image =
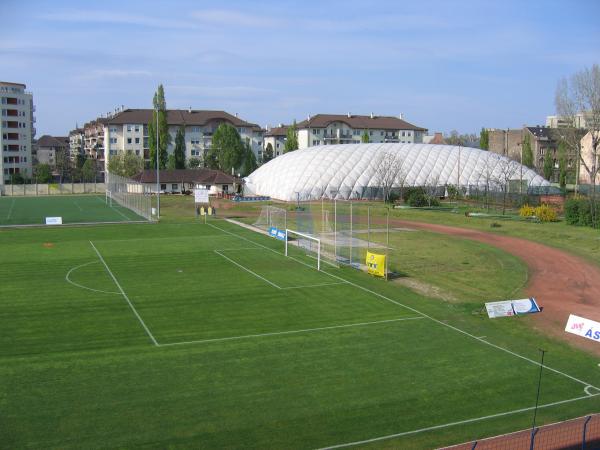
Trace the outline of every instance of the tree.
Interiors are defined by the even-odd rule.
[[[559,169],[559,183],[560,187],[564,189],[567,183],[567,158],[566,143],[561,141],[558,147]]]
[[[577,154],[578,168],[582,167],[589,177],[591,186],[589,198],[592,226],[597,226],[598,218],[596,200],[596,178],[600,170],[600,66],[595,64],[590,68],[586,68],[574,74],[569,78],[564,78],[559,81],[556,89],[555,102],[557,113],[569,126],[560,130],[567,145]],[[588,159],[581,153],[581,137],[577,136],[580,131],[576,129],[576,117],[578,113],[583,113],[586,118],[586,127],[590,135],[590,154]]]
[[[437,198],[436,200],[439,184],[440,174],[435,175],[431,172],[425,183],[424,189],[426,193],[428,206],[431,207],[433,201],[437,202]]]
[[[176,169],[176,158],[174,154],[170,154],[168,157],[166,168],[169,170],[173,170]]]
[[[522,158],[521,164],[527,167],[532,168],[534,167],[533,159],[533,155],[530,137],[528,131],[523,139],[522,146]]]
[[[468,147],[479,147],[479,137],[474,134],[459,134],[457,130],[452,130],[449,136],[444,137],[445,142],[449,145],[454,145]]]
[[[186,148],[185,143],[185,125],[181,125],[178,129],[175,139],[175,146],[173,155],[175,160],[174,163],[175,169],[185,169],[185,162],[186,158],[185,153]]]
[[[23,174],[22,175],[19,171],[18,173],[13,173],[10,178],[11,184],[15,185],[21,185],[26,183],[26,179]]]
[[[65,150],[57,150],[55,156],[55,164],[56,170],[59,176],[59,182],[63,184],[64,178],[65,178],[71,175],[72,167],[72,163],[70,157]]]
[[[370,141],[370,137],[368,131],[365,129],[361,137],[361,142],[364,143],[369,143]]]
[[[296,121],[294,120],[293,124],[289,128],[288,126],[287,132],[286,139],[284,147],[284,153],[290,152],[298,149],[298,137]]]
[[[266,146],[264,152],[263,150],[262,163],[264,164],[268,162],[273,159],[273,147],[271,143],[268,143]]]
[[[46,184],[52,182],[52,172],[51,167],[47,164],[43,163],[38,165],[35,169],[34,176],[36,183]]]
[[[131,177],[141,172],[144,167],[144,159],[130,151],[126,151],[118,154],[110,156],[108,164],[108,172],[125,177]]]
[[[378,189],[382,189],[382,196],[385,203],[389,200],[392,189],[395,184],[398,184],[398,180],[401,178],[405,179],[407,177],[403,173],[403,166],[404,160],[401,155],[387,152],[383,152],[378,161],[374,179],[377,184]]]
[[[231,169],[239,167],[243,159],[244,153],[244,147],[237,129],[230,124],[222,123],[217,129],[213,135],[211,147],[207,153],[207,167],[214,169],[218,169],[231,174]]]
[[[82,170],[82,176],[85,182],[86,181],[94,181],[96,180],[97,170],[96,162],[94,159],[88,158],[83,165]]]
[[[503,207],[502,214],[504,215],[506,211],[507,201],[510,185],[510,181],[514,179],[520,169],[519,164],[515,161],[507,158],[498,156],[496,167],[493,169],[492,178],[496,185],[501,191],[503,195]]]
[[[202,165],[202,161],[200,158],[194,157],[190,157],[187,163],[187,167],[191,169],[195,169],[201,166]]]
[[[159,148],[159,160],[160,168],[163,169],[166,167],[168,160],[168,154],[167,149],[171,142],[171,137],[169,133],[168,126],[166,104],[163,87],[160,83],[153,99],[153,104],[154,108],[152,121],[148,125],[148,141],[150,149],[150,164],[152,168],[156,168],[156,132],[157,112],[158,110],[158,128],[159,140],[158,144]]]
[[[550,149],[546,149],[546,152],[544,156],[543,165],[543,172],[544,178],[545,178],[550,181],[552,181],[552,177],[554,172],[554,163],[553,159],[552,150]]]
[[[248,139],[247,138],[244,147],[244,152],[243,161],[241,169],[242,176],[248,176],[258,168],[256,157],[252,150]]]
[[[479,145],[480,149],[487,150],[489,150],[489,133],[487,129],[483,128],[482,128],[480,132]]]

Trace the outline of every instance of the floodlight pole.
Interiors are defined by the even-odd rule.
[[[546,350],[540,349],[539,350],[541,353],[541,358],[540,369],[537,388],[536,402],[534,410],[534,414],[533,418],[531,434],[531,449],[533,450],[534,446],[534,440],[536,432],[535,430],[536,422],[537,411],[539,403],[540,390],[541,386],[542,370],[543,372],[545,351]]]
[[[157,220],[161,219],[160,218],[160,179],[159,170],[160,172],[159,165],[159,110],[157,105],[156,110],[156,173],[157,205]]]

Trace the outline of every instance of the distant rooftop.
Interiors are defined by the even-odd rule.
[[[317,114],[297,124],[297,128],[326,128],[330,123],[337,122],[342,122],[355,129],[371,129],[394,130],[402,130],[427,131],[427,129],[409,123],[398,117],[390,116],[363,115],[323,114]]]

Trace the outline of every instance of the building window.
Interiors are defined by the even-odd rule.
[[[371,131],[373,130],[369,131],[369,135],[372,136],[373,136],[373,131]]]
[[[178,184],[173,183],[171,189],[173,190],[177,190],[178,188]]]
[[[135,154],[139,156],[140,154],[140,150],[135,150]]]
[[[111,132],[117,132],[117,127],[110,127],[109,130]]]
[[[131,132],[132,128],[132,126],[128,124],[126,127],[127,131],[127,132]]]
[[[140,143],[140,138],[138,137],[135,138],[135,143],[138,144]]]
[[[199,145],[200,143],[201,142],[197,139],[193,139],[190,141],[192,145]]]
[[[140,128],[139,129],[139,125],[135,125],[134,130],[136,131],[134,132],[139,132]]]
[[[117,138],[110,138],[110,144],[116,144],[117,142]]]
[[[127,143],[130,144],[132,143],[132,138],[127,138]]]

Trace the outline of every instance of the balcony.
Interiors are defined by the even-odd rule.
[[[16,151],[17,152],[20,150],[19,145],[14,144],[10,144],[5,147],[7,147],[7,151],[14,152]]]
[[[6,112],[7,112],[7,116],[12,117],[17,117],[18,115],[18,111],[13,109],[7,109]]]

